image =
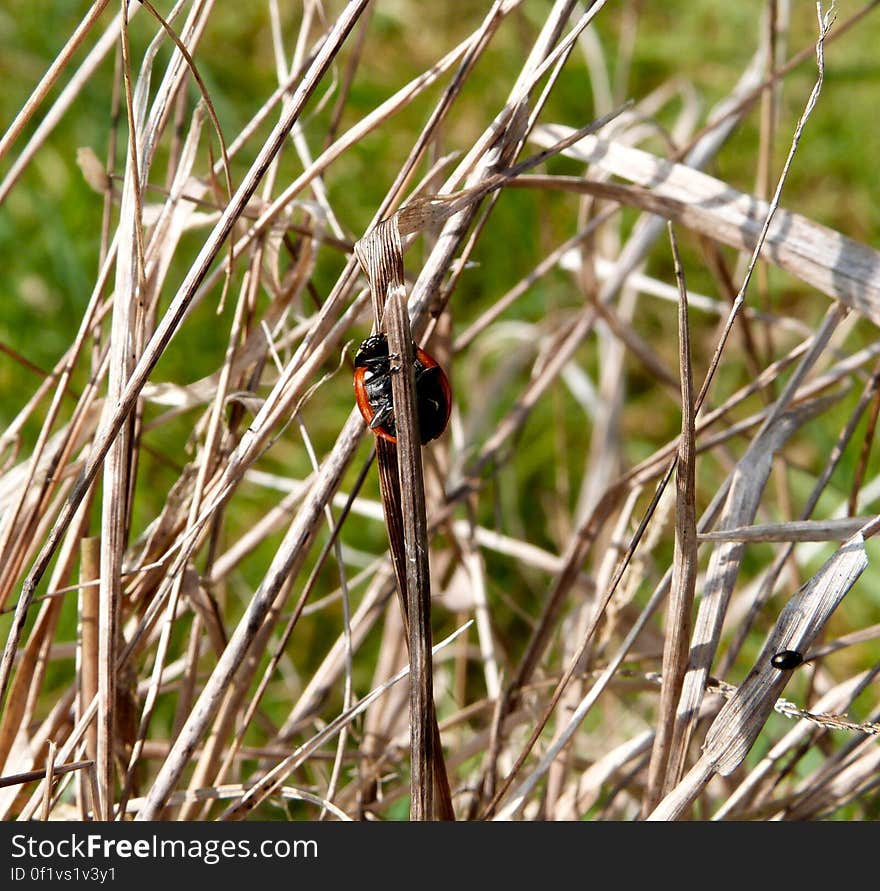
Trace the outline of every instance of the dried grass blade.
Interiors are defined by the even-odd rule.
[[[679,701],[673,745],[670,755],[670,768],[680,777],[713,660],[719,644],[722,624],[738,574],[745,546],[738,542],[724,542],[713,551],[706,574],[702,597],[696,619],[691,644],[691,658]],[[824,400],[816,400],[775,418],[773,423],[765,426],[751,444],[738,464],[729,489],[720,525],[744,525],[755,515],[772,467],[772,459],[790,436],[805,422],[826,407]],[[784,393],[778,404],[784,404],[787,400]]]
[[[18,498],[11,510],[5,510],[0,529],[0,604],[5,604],[11,588],[18,576],[22,556],[14,550],[30,537],[24,527],[16,536],[16,526],[28,500],[34,501],[33,490],[37,489],[40,498],[47,494],[31,484],[34,480],[52,478],[51,467],[61,465],[70,452],[86,441],[98,419],[98,411],[92,404],[95,394],[94,387],[80,399],[73,418],[66,428],[50,437],[50,432],[58,416],[76,362],[98,309],[102,292],[109,277],[116,251],[111,251],[102,266],[74,343],[55,369],[58,379],[51,406],[46,414],[33,452],[27,464],[5,474],[0,482],[0,505],[18,489]],[[18,619],[13,633],[7,641],[6,647],[17,645],[21,625]],[[30,604],[23,594],[19,607],[25,611]],[[25,515],[27,524],[35,523],[37,517]]]
[[[33,722],[38,692],[43,685],[51,654],[51,646],[64,603],[62,598],[52,598],[43,603],[22,653],[10,691],[10,696],[0,724],[0,761],[7,770],[31,767],[50,736],[60,741],[59,725],[63,724],[74,702],[74,684],[38,729],[31,732],[27,747],[16,746],[16,740],[24,739],[18,733]],[[72,576],[80,542],[85,531],[89,512],[87,506],[83,506],[67,535],[52,574],[51,584],[56,587]],[[4,818],[14,800],[0,795],[0,819]],[[57,760],[66,761],[72,756],[72,749],[63,748]],[[39,805],[39,798],[35,795],[34,812]]]
[[[770,661],[774,654],[785,649],[806,653],[837,607],[862,574],[868,563],[863,536],[859,533],[846,542],[825,564],[789,601],[770,634],[753,669],[734,695],[722,708],[708,732],[699,761],[684,779],[658,806],[650,816],[650,820],[676,820],[693,801],[714,773],[728,776],[740,765],[760,733],[776,702],[779,694],[790,678],[790,672],[775,668]]]
[[[244,210],[271,161],[285,142],[288,132],[369,0],[350,0],[328,35],[296,90],[291,104],[259,153],[257,158],[216,225],[147,345],[137,365],[133,370],[116,409],[97,434],[92,451],[84,469],[23,585],[22,600],[29,603],[35,588],[45,571],[61,537],[79,503],[92,483],[110,447],[132,409],[149,374],[173,336],[194,296],[236,221]],[[0,669],[0,704],[5,698],[11,666],[12,653],[7,646]]]
[[[403,254],[397,214],[376,226],[355,245],[355,253],[369,280],[377,328],[385,327],[391,356],[399,371],[391,376],[398,444],[378,440],[377,456],[389,541],[398,580],[411,669],[410,706],[411,792],[411,820],[420,821],[433,819],[435,801],[441,819],[455,819],[434,707],[431,667],[426,655],[430,650],[430,581],[420,434],[417,427],[411,336],[404,281]]]
[[[740,250],[749,251],[755,248],[769,205],[752,196],[737,191],[721,181],[681,164],[672,164],[638,149],[590,137],[562,154],[596,165],[605,171],[637,183],[642,189],[582,180],[568,182],[570,186],[663,216],[699,233]],[[880,252],[791,211],[779,207],[769,228],[760,257],[862,314],[880,326]],[[551,125],[537,128],[532,138],[541,145],[551,145],[572,132],[569,128]],[[550,186],[552,179],[542,178],[540,184]]]
[[[805,721],[799,721],[767,754],[747,775],[712,817],[713,822],[728,819],[738,819],[740,813],[746,818],[747,801],[749,796],[757,793],[762,782],[776,763],[788,753],[800,745],[806,736],[815,732],[815,726]],[[840,712],[853,700],[876,675],[876,670],[851,678],[827,691],[813,706],[815,712]]]
[[[817,520],[802,520],[750,525],[700,533],[699,541],[778,542],[812,542],[845,541],[866,524],[873,517],[865,516],[852,516]]]
[[[786,818],[794,821],[817,820],[829,815],[849,801],[877,787],[880,764],[880,748],[876,743],[876,737],[870,736],[860,741],[847,759],[827,774],[821,769],[821,778],[811,777],[801,785],[798,797],[786,807]]]
[[[100,539],[92,537],[82,539],[81,544],[79,641],[79,653],[80,680],[78,694],[78,714],[83,715],[98,692],[98,667],[99,663],[98,646],[98,589],[94,583],[100,578]],[[95,762],[97,757],[97,743],[96,728],[94,724],[90,724],[86,732],[85,756]]]
[[[291,739],[305,724],[325,699],[329,690],[336,684],[344,669],[344,656],[345,644],[344,637],[340,636],[332,646],[321,664],[314,672],[278,733],[279,740],[286,742]],[[352,646],[357,648],[382,613],[393,592],[390,571],[386,569],[377,574],[352,616]]]
[[[610,301],[623,285],[627,277],[642,259],[659,231],[659,221],[648,220],[646,224],[634,234],[623,251],[614,269],[603,287],[598,299],[604,302]],[[521,679],[528,676],[543,645],[543,639],[548,627],[548,620],[561,605],[562,600],[571,582],[571,573],[563,573],[549,599],[548,607],[537,632],[529,644],[529,657],[521,660],[521,667],[512,689],[516,688]],[[714,154],[730,133],[735,122],[733,118],[727,118],[695,144],[688,156],[689,162],[700,167]],[[586,548],[594,537],[595,531],[590,532],[589,527],[597,521],[597,513],[601,517],[601,511],[595,511],[583,521],[566,556],[566,563],[581,562]],[[753,61],[739,82],[731,97],[719,107],[716,116],[720,115],[741,94],[751,89],[758,76],[758,65]],[[618,485],[606,491],[597,503],[597,508],[605,501],[609,502],[602,510],[609,511],[623,489]],[[538,144],[551,145],[559,143],[553,140],[542,142]],[[530,748],[537,737],[534,733],[532,740],[526,748]],[[585,323],[589,325],[591,320],[585,318]],[[565,677],[570,677],[572,667]],[[573,131],[567,131],[568,138]],[[607,597],[613,593],[613,586]],[[525,758],[525,752],[519,760]],[[553,702],[558,697],[554,694]]]
[[[134,372],[126,396],[134,398],[158,355],[171,336],[235,221],[243,210],[273,158],[281,148],[291,127],[366,5],[367,0],[352,0],[341,13],[302,79],[288,107],[221,218],[147,347],[143,358]],[[259,626],[278,595],[297,555],[302,556],[304,543],[311,540],[315,526],[303,527],[309,510],[295,519],[264,580],[250,604],[159,772],[138,819],[154,819],[191,756],[199,739],[219,707],[226,687],[239,668]],[[322,505],[338,485],[344,467],[335,454],[323,466],[313,492]],[[340,436],[342,443],[349,446],[356,442],[360,432],[353,417]],[[127,411],[125,401],[113,423]],[[314,502],[307,500],[309,508],[314,508]]]
[[[0,141],[0,162],[4,157],[21,132],[36,109],[48,93],[67,64],[108,4],[109,0],[95,0],[91,8],[79,24],[63,48],[56,57],[3,135]]]
[[[173,793],[169,800],[170,806],[208,804],[220,800],[240,797],[249,786],[241,784],[225,784],[188,790]],[[281,786],[276,790],[281,799],[309,802],[329,811],[340,820],[350,822],[353,818],[326,799],[304,790],[288,786]],[[137,812],[143,804],[143,797],[128,801],[127,812]]]
[[[103,473],[103,496],[101,506],[100,567],[98,613],[98,701],[96,766],[101,797],[99,819],[106,821],[112,819],[112,804],[115,799],[115,755],[117,739],[117,661],[121,621],[121,572],[128,534],[131,483],[136,465],[135,420],[132,416],[124,423],[109,447]],[[112,415],[127,385],[133,362],[137,360],[146,320],[142,311],[145,289],[142,202],[142,178],[148,175],[149,163],[142,151],[150,66],[146,63],[137,84],[133,87],[127,23],[123,22],[121,41],[125,103],[128,119],[128,153],[122,192],[112,320],[110,338],[108,384],[103,423]]]
[[[406,596],[408,607],[410,679],[411,819],[418,821],[431,820],[433,813],[435,719],[432,671],[429,655],[431,649],[429,552],[420,435],[418,427],[412,340],[403,281],[390,286],[385,307],[385,318],[390,356],[400,357],[401,369],[392,379],[402,516],[404,552],[406,556]]]
[[[260,633],[263,621],[279,596],[283,599],[285,584],[305,555],[305,545],[312,540],[323,506],[338,486],[347,464],[337,455],[331,455],[323,464],[319,475],[305,500],[303,509],[294,519],[260,586],[254,595],[237,627],[159,771],[143,808],[138,815],[138,820],[151,820],[164,803],[174,784],[187,766],[200,739],[220,707],[230,683],[237,675],[247,654]],[[347,453],[360,436],[364,427],[359,413],[356,418],[352,416],[340,435],[341,455]]]
[[[626,479],[615,483],[598,498],[592,511],[581,523],[568,548],[565,558],[566,569],[560,574],[550,594],[539,625],[532,637],[525,657],[507,695],[508,700],[532,672],[546,643],[552,618],[560,610],[565,597],[576,575],[572,568],[581,564],[604,519],[612,510],[626,488]],[[729,98],[719,106],[712,118],[718,125],[698,140],[688,154],[688,162],[699,168],[710,159],[731,133],[736,121],[736,115],[728,115],[727,110],[744,93],[750,91],[759,77],[759,57],[752,61]],[[553,694],[549,706],[518,759],[515,767],[486,809],[485,814],[491,814],[535,743],[586,648],[602,612],[612,596],[647,523],[647,516],[643,521],[622,561],[580,649]],[[661,221],[648,219],[630,238],[602,288],[598,299],[608,303],[624,284],[629,275],[645,256],[660,230]],[[664,480],[654,498],[658,498],[665,485]],[[589,326],[592,320],[586,316],[581,323]],[[671,478],[671,464],[666,471],[666,480]],[[558,142],[551,140],[540,144],[551,145]]]
[[[79,93],[113,47],[119,34],[121,18],[118,14],[98,40],[45,115],[3,179],[0,183],[0,206],[5,201],[15,184],[54,128],[72,104]],[[129,20],[140,8],[140,4],[128,3]]]
[[[649,813],[670,787],[669,758],[678,701],[687,667],[697,573],[697,535],[695,497],[695,396],[692,374],[687,291],[675,234],[670,223],[669,230],[676,279],[679,287],[679,349],[682,413],[682,427],[676,463],[676,515],[673,565],[662,664],[662,684],[656,735],[652,751],[648,775],[648,787],[643,805],[643,813]]]
[[[348,710],[330,722],[309,740],[269,772],[238,801],[223,814],[221,820],[237,820],[243,818],[278,787],[285,777],[308,757],[314,751],[334,736],[387,690],[409,674],[409,667],[404,667],[386,682],[362,698]],[[431,655],[435,655],[450,644],[470,627],[473,621],[469,621],[432,648]]]
[[[252,292],[256,291],[258,278],[257,271],[263,254],[258,250],[253,257],[249,271],[244,280],[236,307],[232,326],[214,400],[210,409],[207,430],[186,519],[187,528],[195,528],[202,502],[206,481],[215,468],[216,453],[220,442],[223,413],[237,350],[245,323],[247,308],[252,302]],[[145,698],[138,738],[131,755],[128,776],[133,777],[137,758],[146,735],[156,698],[160,688],[168,646],[174,626],[174,621],[185,572],[177,575],[173,580],[154,663],[151,687]],[[203,756],[194,773],[194,779],[203,775],[211,759]],[[212,740],[213,745],[219,744],[219,732]],[[125,795],[128,791],[130,781],[126,784]],[[224,632],[222,643],[227,643]],[[185,819],[187,814],[181,814],[181,819]],[[208,745],[206,752],[213,747]]]
[[[44,779],[48,776],[48,767],[18,774],[0,777],[0,788],[5,788]],[[52,773],[55,777],[79,770],[86,769],[93,766],[93,762],[86,760],[70,763],[52,764]]]
[[[753,744],[771,711],[780,692],[790,678],[790,674],[773,667],[769,661],[775,653],[786,649],[806,653],[834,611],[868,565],[863,536],[856,534],[833,555],[812,579],[793,596],[780,615],[752,671],[740,687],[735,697],[726,704],[709,730],[703,749],[703,757],[709,760],[720,775],[727,776],[737,768]]]
[[[47,763],[44,788],[44,796],[40,819],[44,822],[48,822],[50,817],[52,802],[52,794],[56,773],[55,768],[55,764],[57,749],[55,742],[50,740],[48,746],[48,750],[46,758]]]

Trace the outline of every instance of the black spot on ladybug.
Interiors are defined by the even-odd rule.
[[[792,670],[802,664],[804,660],[803,656],[800,652],[792,650],[782,650],[773,655],[770,660],[773,667],[782,670]]]

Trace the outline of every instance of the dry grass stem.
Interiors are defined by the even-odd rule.
[[[679,319],[679,339],[682,421],[682,427],[676,464],[676,526],[675,549],[667,614],[662,669],[663,683],[659,707],[658,728],[655,737],[648,777],[649,784],[643,805],[644,813],[649,813],[671,786],[668,767],[677,706],[687,668],[697,574],[697,524],[695,502],[695,417],[696,400],[693,386],[688,311],[688,298],[678,245],[671,224],[669,230],[676,278],[680,292]]]

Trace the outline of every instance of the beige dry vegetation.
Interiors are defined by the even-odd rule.
[[[826,172],[807,150],[838,60],[877,25],[874,2],[835,9],[771,0],[734,15],[745,63],[738,71],[699,48],[678,73],[656,76],[656,14],[640,3],[523,0],[454,4],[461,16],[440,25],[437,4],[265,0],[241,16],[241,44],[220,50],[230,22],[211,0],[129,5],[94,2],[0,134],[0,215],[34,187],[33,173],[59,162],[91,190],[93,229],[70,233],[94,270],[78,301],[42,318],[55,367],[41,370],[12,309],[3,328],[4,429],[0,438],[0,626],[5,644],[0,672],[0,814],[10,819],[742,819],[874,819],[878,814],[876,554],[878,464],[871,448],[880,401],[880,253],[864,242],[870,219],[814,215],[805,182]],[[402,370],[414,337],[448,369],[456,397],[449,430],[419,449],[412,375],[392,374],[399,440],[395,447],[367,432],[351,393],[354,350],[374,325],[385,331]],[[68,119],[99,121],[106,141],[59,150],[52,133]],[[248,46],[276,79],[261,96],[237,85]],[[36,268],[14,287],[37,309],[47,301]],[[807,661],[781,670],[770,659],[789,649]],[[842,195],[840,207],[861,208],[862,197]]]

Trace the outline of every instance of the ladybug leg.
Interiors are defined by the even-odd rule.
[[[387,373],[388,363],[388,357],[379,357],[377,358],[370,358],[362,361],[362,366],[374,374],[378,374]]]
[[[369,425],[370,429],[374,430],[378,428],[384,427],[387,423],[393,419],[393,408],[388,404],[378,407],[374,414],[373,418]]]

